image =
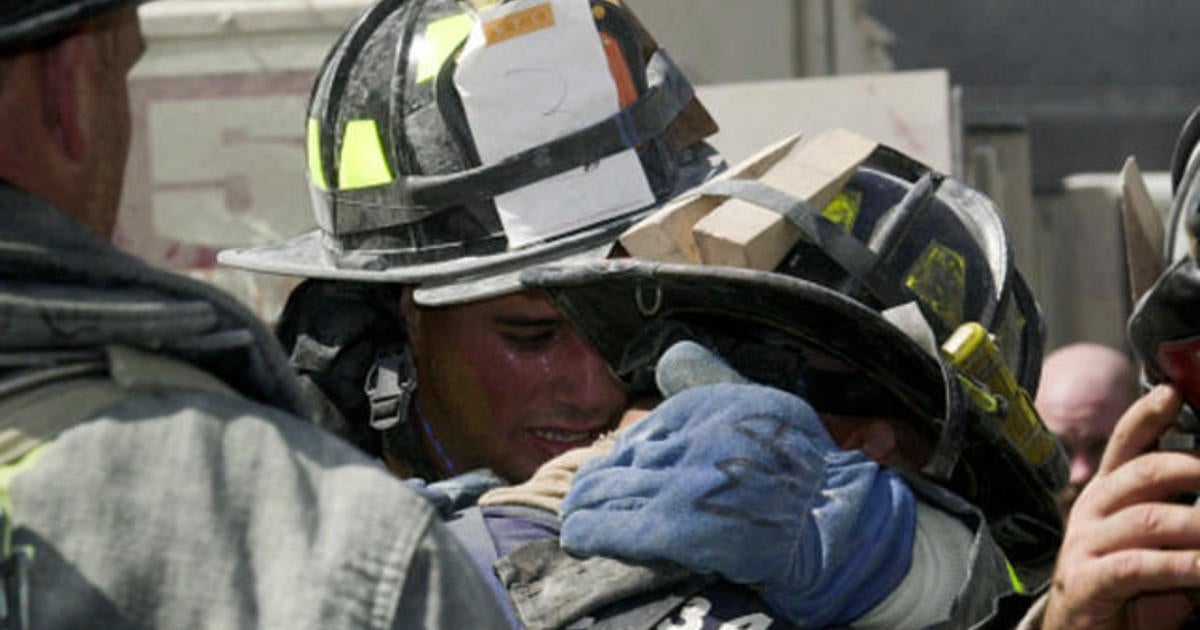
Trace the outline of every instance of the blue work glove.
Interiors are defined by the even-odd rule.
[[[663,398],[669,398],[689,388],[719,383],[748,384],[752,383],[710,350],[692,341],[679,341],[666,350],[659,359],[655,370],[656,384]]]
[[[916,510],[912,493],[896,474],[879,466],[860,453],[840,450],[824,429],[815,411],[802,399],[782,391],[756,385],[728,384],[695,385],[710,380],[702,375],[722,374],[721,365],[705,367],[691,348],[683,377],[658,375],[661,389],[665,380],[682,383],[680,390],[637,424],[619,434],[612,453],[582,466],[563,504],[562,544],[570,553],[613,557],[634,562],[672,561],[700,574],[717,574],[735,583],[762,585],[761,596],[772,609],[800,626],[818,627],[848,623],[873,607],[889,594],[909,569]],[[679,369],[679,364],[660,361],[659,371]]]

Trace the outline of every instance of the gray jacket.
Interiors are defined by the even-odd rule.
[[[152,269],[95,238],[56,209],[0,183],[0,500],[15,527],[0,573],[6,586],[9,622],[22,584],[27,587],[27,607],[32,627],[283,628],[484,628],[504,626],[488,589],[428,505],[371,459],[305,420],[301,393],[271,333],[229,297],[207,286]],[[20,561],[22,549],[33,550],[31,562]]]

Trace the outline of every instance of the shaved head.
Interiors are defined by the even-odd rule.
[[[1036,399],[1039,412],[1044,406],[1052,411],[1051,416],[1057,418],[1062,408],[1066,407],[1076,412],[1089,411],[1089,417],[1103,416],[1107,418],[1116,406],[1118,416],[1132,403],[1136,393],[1136,381],[1132,363],[1125,354],[1106,346],[1089,343],[1079,343],[1066,346],[1051,353],[1044,361],[1041,380]],[[1116,420],[1115,416],[1105,428],[1110,431]]]
[[[1125,354],[1110,347],[1089,343],[1078,343],[1063,347],[1051,353],[1043,363],[1041,381],[1034,404],[1046,424],[1062,440],[1070,459],[1070,481],[1072,498],[1095,473],[1108,438],[1119,418],[1135,399],[1137,391],[1136,375],[1132,362]]]

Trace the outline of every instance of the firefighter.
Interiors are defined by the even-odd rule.
[[[513,605],[508,614],[523,621],[553,619],[565,625],[586,617],[618,627],[650,627],[664,619],[698,628],[730,623],[761,627],[926,627],[972,627],[1020,610],[1047,581],[1061,535],[1054,491],[1066,484],[1066,455],[1032,408],[1041,362],[1041,324],[1037,306],[1012,262],[998,209],[985,196],[881,145],[820,213],[779,187],[747,179],[718,180],[699,189],[705,199],[728,194],[787,215],[803,234],[771,271],[638,258],[538,268],[523,273],[525,286],[545,289],[637,398],[652,408],[609,440],[551,461],[522,487],[493,490],[451,524],[464,540],[490,539],[494,552],[471,545],[478,564],[492,566]]]
[[[523,481],[550,457],[589,443],[612,426],[627,402],[623,389],[587,343],[564,322],[544,293],[521,289],[516,276],[526,267],[564,259],[603,259],[618,234],[640,216],[715,174],[723,162],[702,139],[716,128],[678,68],[621,2],[557,1],[522,7],[501,18],[454,0],[379,1],[352,24],[332,49],[315,84],[308,112],[308,179],[319,229],[267,247],[221,252],[220,261],[237,267],[310,278],[292,293],[277,329],[302,380],[325,413],[323,423],[384,460],[399,476],[438,480],[483,467],[510,481]],[[490,40],[505,28],[521,34]],[[517,114],[533,110],[533,119],[520,123]],[[567,87],[575,100],[545,103],[563,97]],[[570,117],[549,109],[573,109]]]
[[[5,628],[370,627],[501,627],[502,619],[466,556],[422,500],[370,458],[314,425],[282,350],[264,327],[232,298],[202,284],[152,268],[110,246],[131,128],[126,76],[144,51],[136,0],[29,0],[0,5],[0,332],[0,411],[5,433],[0,447],[1,625]]]

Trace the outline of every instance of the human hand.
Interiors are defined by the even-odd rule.
[[[1186,590],[1200,588],[1200,511],[1192,506],[1169,502],[1171,497],[1200,488],[1200,459],[1188,453],[1147,451],[1178,416],[1182,401],[1176,389],[1162,384],[1131,406],[1114,429],[1097,474],[1081,493],[1071,512],[1053,579],[1042,628],[1057,630],[1075,629],[1179,628],[1192,612]]]
[[[581,468],[563,505],[563,546],[576,554],[609,556],[635,562],[671,561],[703,574],[717,573],[734,582],[762,585],[761,596],[775,611],[804,626],[834,625],[856,618],[885,597],[907,572],[915,517],[912,493],[895,474],[876,465],[860,453],[840,450],[828,436],[814,410],[799,397],[766,387],[723,383],[689,387],[670,397],[650,415],[618,435],[614,452]]]
[[[631,426],[650,414],[657,405],[661,403],[661,398],[655,397],[644,397],[630,402],[629,406],[622,415],[617,424],[617,429],[622,430]]]

